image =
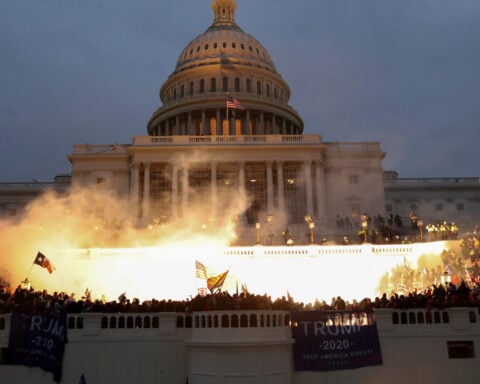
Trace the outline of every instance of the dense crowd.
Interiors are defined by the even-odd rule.
[[[275,299],[265,294],[261,295],[244,292],[240,294],[230,294],[224,291],[219,291],[212,294],[200,295],[183,300],[161,300],[153,299],[140,302],[137,298],[130,300],[124,295],[113,301],[83,297],[77,300],[74,294],[67,294],[63,292],[49,293],[45,290],[37,291],[32,288],[23,288],[19,285],[12,293],[5,287],[0,287],[0,314],[15,312],[30,313],[59,313],[63,312],[72,313],[141,313],[164,312],[187,312],[217,310],[367,310],[379,308],[405,309],[410,308],[422,308],[426,309],[437,308],[441,309],[449,307],[476,307],[480,309],[480,284],[476,283],[472,288],[464,280],[458,285],[451,283],[434,285],[423,291],[419,292],[415,291],[405,294],[393,294],[389,296],[385,294],[372,300],[368,298],[358,301],[347,301],[339,297],[332,298],[330,302],[317,300],[312,303],[296,302],[290,295]]]

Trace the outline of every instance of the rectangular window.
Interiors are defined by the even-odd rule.
[[[448,357],[451,359],[475,359],[475,354],[473,341],[447,341]]]
[[[460,203],[458,204],[457,205],[457,211],[464,211],[464,204]]]
[[[443,204],[439,203],[435,205],[436,212],[437,211],[442,211],[443,209]]]

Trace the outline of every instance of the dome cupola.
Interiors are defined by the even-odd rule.
[[[268,52],[258,40],[243,31],[235,22],[235,12],[237,5],[236,0],[213,0],[211,5],[214,15],[213,23],[201,34],[192,40],[181,52],[174,70],[160,90],[160,98],[163,104],[153,115],[148,124],[148,134],[154,136],[188,135],[192,136],[215,135],[301,134],[303,130],[303,123],[297,112],[287,104],[290,97],[289,86],[278,73]],[[229,111],[226,107],[227,94],[234,97],[241,103],[243,108]]]

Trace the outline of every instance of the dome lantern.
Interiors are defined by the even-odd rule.
[[[235,24],[234,18],[234,14],[237,5],[235,0],[213,0],[211,6],[214,13],[214,24],[226,23],[230,23]]]

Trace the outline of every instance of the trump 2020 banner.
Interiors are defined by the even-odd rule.
[[[11,321],[8,358],[10,364],[28,365],[32,367],[36,366],[53,373],[53,378],[55,382],[60,382],[61,377],[63,357],[65,346],[67,339],[66,314],[53,315],[47,314],[34,314],[12,313]]]
[[[299,371],[319,371],[349,369],[381,364],[382,358],[377,329],[372,312],[336,311],[298,311],[292,313],[292,336],[295,341],[293,349],[295,369]]]

